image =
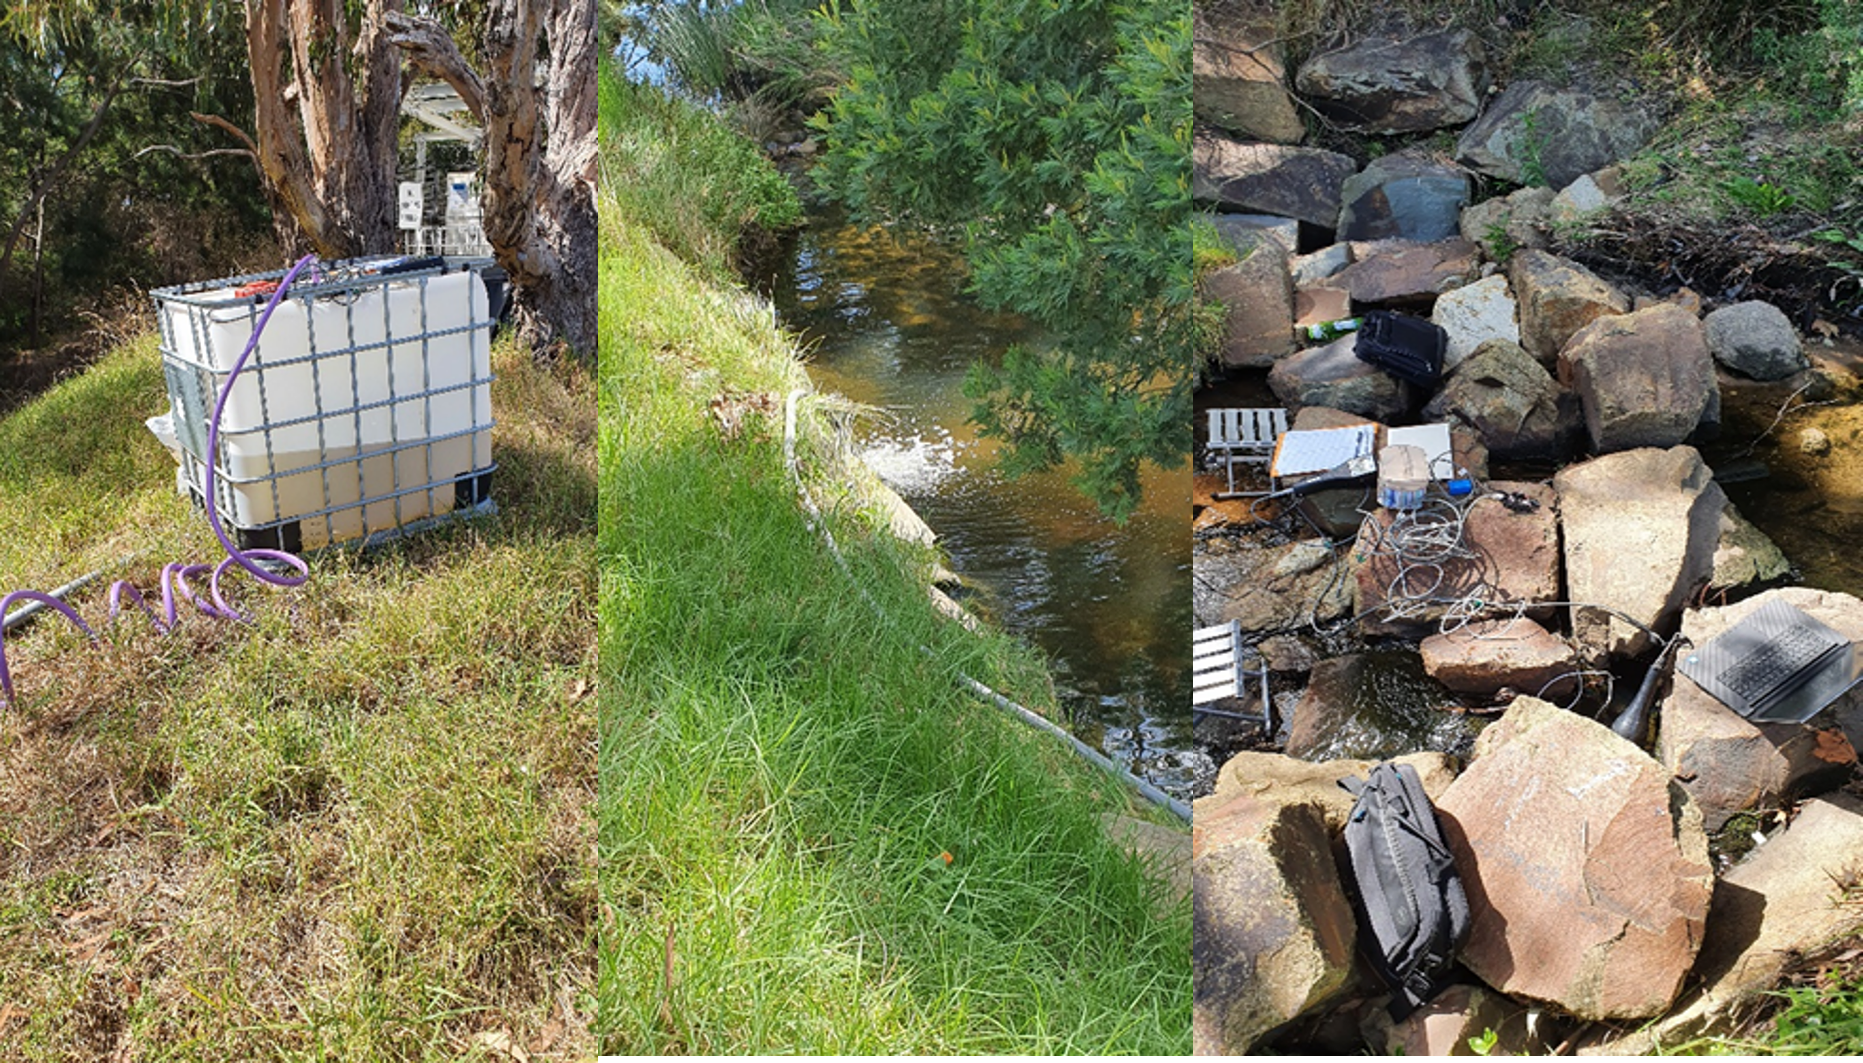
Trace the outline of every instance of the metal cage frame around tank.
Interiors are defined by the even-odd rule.
[[[231,429],[222,424],[215,473],[218,508],[245,548],[305,549],[304,529],[321,520],[325,536],[312,547],[359,540],[368,543],[461,516],[497,510],[490,496],[490,479],[497,466],[490,453],[490,434],[496,423],[492,412],[490,346],[502,290],[494,287],[499,272],[489,258],[448,258],[429,265],[382,273],[395,259],[351,260],[323,264],[314,279],[294,282],[284,301],[303,308],[306,340],[301,353],[268,356],[264,335],[240,378],[253,377],[260,423]],[[211,359],[209,334],[213,324],[239,320],[239,315],[212,317],[215,313],[243,309],[248,328],[257,324],[266,296],[228,296],[230,290],[284,277],[284,269],[154,289],[165,375],[181,462],[179,485],[201,502],[208,424],[221,382],[231,370],[183,353],[174,333],[177,313],[192,331],[193,350]],[[311,412],[274,419],[266,377],[297,366],[308,366],[311,382]],[[431,284],[437,278],[466,271],[478,274],[482,285],[466,284],[467,306],[464,323],[438,327],[432,323]],[[468,360],[464,381],[434,385],[434,341],[464,333]],[[279,469],[274,441],[280,432],[309,425],[316,426],[316,461]],[[286,514],[279,481],[309,473],[320,474],[322,506]],[[434,434],[434,398],[465,391],[471,417],[463,428]],[[335,359],[345,359],[351,390],[349,406],[324,409],[323,367]],[[357,341],[356,309],[371,288],[381,291],[383,337],[378,340]],[[419,330],[396,333],[390,288],[410,284],[418,289]],[[259,475],[238,475],[227,458],[236,439],[262,437],[265,471]],[[319,347],[315,309],[318,302],[343,304],[345,329],[336,346]],[[269,494],[273,519],[246,524],[232,517],[236,495],[253,490]],[[456,440],[464,441],[470,467],[453,476],[435,477],[435,447]],[[418,343],[421,379],[419,390],[402,390],[395,380],[396,352]],[[354,455],[331,457],[328,426],[346,418],[357,442]],[[386,370],[387,395],[366,400],[361,393],[364,368],[374,359]],[[385,411],[389,439],[382,447],[365,445],[364,417],[374,411]],[[426,434],[403,439],[399,426],[401,408],[418,401]],[[357,498],[337,501],[332,494],[332,471],[354,468]],[[423,448],[424,483],[403,483],[401,454]],[[385,458],[393,476],[385,491],[371,484],[367,464]],[[339,534],[339,518],[355,510],[360,531]],[[371,520],[371,511],[392,503],[393,520],[383,525]],[[486,433],[485,463],[474,458],[478,433]],[[479,343],[484,344],[482,374],[479,370]]]

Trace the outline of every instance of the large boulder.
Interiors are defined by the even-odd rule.
[[[1305,135],[1304,125],[1287,90],[1285,71],[1270,9],[1224,17],[1206,4],[1193,5],[1192,97],[1195,122],[1248,139],[1287,144],[1297,144]]]
[[[1695,972],[1700,985],[1683,998],[1680,1006],[1649,1027],[1585,1050],[1615,1056],[1643,1055],[1734,1027],[1741,1015],[1738,1009],[1772,989],[1796,958],[1863,932],[1863,907],[1854,903],[1851,887],[1858,853],[1863,851],[1863,800],[1846,793],[1804,803],[1790,824],[1726,873],[1716,888]]]
[[[1192,838],[1193,920],[1193,1037],[1197,1054],[1246,1054],[1267,1033],[1338,995],[1350,981],[1356,932],[1355,915],[1341,887],[1322,810],[1312,803],[1279,804],[1237,794],[1197,800]]]
[[[1390,421],[1408,410],[1410,402],[1407,388],[1397,380],[1355,356],[1356,334],[1349,334],[1331,343],[1310,348],[1276,361],[1268,377],[1269,386],[1283,405],[1295,410],[1308,406],[1326,406],[1380,421]]]
[[[1390,552],[1372,548],[1395,518],[1390,510],[1380,509],[1374,514],[1375,536],[1362,536],[1354,553],[1354,598],[1361,631],[1371,635],[1418,636],[1437,627],[1450,612],[1451,603],[1478,597],[1486,604],[1474,612],[1481,617],[1513,616],[1519,602],[1537,619],[1551,619],[1553,607],[1533,607],[1530,603],[1560,600],[1560,538],[1555,492],[1543,485],[1520,482],[1494,481],[1488,487],[1516,494],[1535,504],[1524,512],[1511,509],[1494,497],[1482,497],[1469,506],[1462,530],[1462,542],[1469,556],[1448,557],[1437,566],[1406,570],[1400,558]]]
[[[1293,329],[1294,295],[1287,253],[1278,241],[1258,235],[1236,264],[1213,271],[1200,280],[1204,297],[1224,306],[1226,327],[1220,356],[1226,366],[1265,367],[1297,348]]]
[[[1456,146],[1456,159],[1483,173],[1512,182],[1562,188],[1581,176],[1626,157],[1642,146],[1660,125],[1650,108],[1576,90],[1555,89],[1545,83],[1528,80],[1513,83],[1491,102],[1480,118],[1461,133]]]
[[[1323,150],[1280,145],[1244,143],[1200,129],[1193,141],[1193,194],[1198,200],[1237,210],[1290,217],[1329,229],[1337,223],[1342,183],[1358,169],[1351,157]]]
[[[1572,606],[1571,629],[1585,659],[1637,656],[1651,645],[1644,630],[1606,611],[1613,610],[1657,630],[1673,619],[1685,601],[1710,577],[1726,497],[1693,447],[1680,446],[1665,450],[1646,448],[1615,453],[1564,468],[1553,478],[1563,524],[1566,582]]]
[[[1464,172],[1420,154],[1403,153],[1376,158],[1363,170],[1346,179],[1341,188],[1342,207],[1337,226],[1338,239],[1352,241],[1399,239],[1428,243],[1457,237],[1460,211],[1469,198],[1469,181]]]
[[[1468,30],[1444,30],[1403,40],[1375,37],[1309,58],[1298,71],[1296,87],[1325,117],[1346,128],[1385,134],[1425,131],[1465,123],[1476,116],[1487,88],[1485,54],[1479,41]]]
[[[1782,380],[1810,367],[1799,337],[1784,313],[1772,304],[1760,301],[1746,301],[1712,311],[1703,321],[1706,343],[1714,359],[1733,372],[1761,381]]]
[[[1442,391],[1424,408],[1426,417],[1455,419],[1479,435],[1492,457],[1506,459],[1562,459],[1570,453],[1583,429],[1576,397],[1561,391],[1549,372],[1514,342],[1493,339],[1480,345],[1450,373]]]
[[[1478,248],[1459,238],[1427,243],[1396,240],[1353,244],[1354,262],[1328,280],[1332,286],[1347,288],[1356,304],[1427,309],[1441,292],[1462,286],[1478,272]]]
[[[1447,342],[1444,358],[1445,371],[1452,370],[1483,344],[1491,340],[1502,340],[1517,345],[1520,338],[1516,306],[1506,275],[1498,273],[1443,294],[1436,301],[1430,319],[1446,332]]]
[[[1559,375],[1578,394],[1593,448],[1601,453],[1644,447],[1670,447],[1688,440],[1709,417],[1719,422],[1718,384],[1699,321],[1685,310],[1670,303],[1636,312],[1602,318],[1582,328],[1569,339],[1559,357]]]
[[[1854,688],[1842,696],[1829,712],[1805,724],[1749,722],[1679,671],[1661,708],[1657,755],[1698,801],[1709,829],[1716,829],[1737,812],[1776,805],[1844,783],[1849,778],[1856,761],[1855,749],[1840,727],[1831,726],[1842,718],[1856,719],[1863,706],[1863,689]],[[1683,615],[1681,634],[1698,647],[1775,598],[1797,606],[1848,638],[1863,639],[1863,602],[1849,595],[1803,588],[1782,588],[1721,608],[1692,610]]]
[[[1471,932],[1460,958],[1469,969],[1501,992],[1549,1002],[1579,1017],[1592,1020],[1640,1019],[1660,1014],[1677,997],[1702,941],[1714,881],[1700,812],[1660,763],[1597,722],[1532,698],[1521,698],[1477,740],[1473,761],[1436,804],[1470,900]]]
[[[1544,364],[1552,365],[1571,335],[1600,317],[1627,313],[1632,305],[1628,297],[1581,266],[1543,251],[1529,248],[1516,253],[1508,264],[1511,288],[1518,305],[1522,346]]]
[[[1571,645],[1525,616],[1500,620],[1480,621],[1424,638],[1418,649],[1427,673],[1455,692],[1488,697],[1506,689],[1537,697],[1569,697],[1576,683],[1571,677],[1580,667]]]

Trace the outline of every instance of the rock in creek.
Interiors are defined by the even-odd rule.
[[[1572,678],[1554,681],[1579,669],[1576,654],[1564,640],[1526,617],[1476,622],[1450,632],[1432,635],[1422,641],[1418,649],[1427,673],[1455,692],[1489,697],[1504,689],[1555,700],[1569,699],[1577,684]]]
[[[1338,239],[1349,241],[1396,239],[1432,243],[1457,237],[1460,210],[1469,198],[1469,178],[1455,167],[1442,164],[1422,155],[1403,153],[1374,159],[1364,170],[1346,179],[1341,188],[1342,207],[1337,226]]]
[[[1743,517],[1730,499],[1721,516],[1720,536],[1713,559],[1713,569],[1708,585],[1709,593],[1737,590],[1782,578],[1790,572],[1791,564],[1777,545],[1759,529]],[[1717,472],[1715,478],[1717,483],[1726,483],[1725,478]]]
[[[1257,234],[1241,253],[1241,261],[1210,273],[1202,279],[1203,295],[1208,299],[1222,305],[1226,312],[1226,329],[1220,357],[1228,366],[1266,367],[1296,348],[1293,326],[1293,293],[1286,252],[1277,240]]]
[[[1427,309],[1440,293],[1462,286],[1478,272],[1478,248],[1459,238],[1430,243],[1417,243],[1399,240],[1352,244],[1354,262],[1328,280],[1332,286],[1347,288],[1356,304]]]
[[[1582,416],[1576,396],[1560,389],[1548,371],[1516,344],[1502,339],[1484,342],[1451,372],[1441,392],[1424,408],[1426,418],[1449,419],[1467,425],[1485,444],[1493,457],[1505,459],[1564,459],[1572,453],[1583,433]]]
[[[1306,131],[1287,90],[1285,71],[1275,32],[1273,11],[1260,4],[1254,11],[1233,4],[1218,12],[1206,4],[1193,4],[1192,97],[1195,122],[1250,139],[1286,144],[1299,143]],[[1244,8],[1239,14],[1229,14],[1237,6]]]
[[[1280,145],[1243,143],[1200,129],[1193,140],[1193,196],[1200,201],[1244,211],[1290,217],[1329,229],[1338,222],[1341,184],[1358,169],[1351,157],[1323,150]]]
[[[1527,249],[1516,253],[1509,263],[1509,278],[1518,307],[1522,346],[1543,364],[1552,365],[1569,338],[1580,329],[1599,318],[1628,312],[1631,305],[1628,297],[1581,266],[1540,250]]]
[[[1597,722],[1534,699],[1521,698],[1477,740],[1472,763],[1436,804],[1470,900],[1472,929],[1461,961],[1488,984],[1507,994],[1544,1000],[1587,1020],[1638,1019],[1660,1014],[1675,999],[1701,945],[1714,881],[1700,811],[1662,765]]]
[[[1797,333],[1784,313],[1770,303],[1749,300],[1713,311],[1703,321],[1706,342],[1715,360],[1733,372],[1761,381],[1782,380],[1810,367]]]
[[[1857,760],[1855,749],[1839,724],[1849,720],[1859,739],[1863,737],[1863,689],[1854,687],[1823,714],[1805,724],[1751,723],[1679,672],[1660,710],[1657,755],[1701,805],[1708,829],[1717,829],[1735,813],[1762,807],[1777,807],[1786,800],[1826,790],[1847,781]],[[1803,610],[1847,638],[1863,641],[1863,602],[1850,595],[1804,588],[1781,588],[1723,608],[1692,610],[1683,615],[1681,634],[1698,647],[1772,600],[1782,600]]]
[[[1503,340],[1516,345],[1519,341],[1517,307],[1505,275],[1499,273],[1444,293],[1435,302],[1431,319],[1448,334],[1444,362],[1445,371],[1453,370],[1483,344],[1492,340]]]
[[[1192,841],[1193,911],[1193,1040],[1197,1054],[1245,1054],[1272,1030],[1338,995],[1350,981],[1356,936],[1355,917],[1338,878],[1323,812],[1316,803],[1274,804],[1243,794],[1196,800]]]
[[[1577,90],[1559,90],[1541,82],[1527,80],[1511,83],[1461,135],[1456,146],[1457,160],[1489,175],[1520,184],[1542,184],[1561,189],[1583,175],[1629,156],[1646,142],[1660,124],[1649,108]]]
[[[1198,624],[1206,627],[1238,620],[1245,632],[1276,630],[1307,623],[1312,613],[1322,622],[1345,615],[1351,606],[1349,581],[1334,571],[1333,554],[1317,541],[1297,542],[1278,547],[1263,547],[1250,543],[1218,540],[1206,544],[1193,556],[1193,605]]]
[[[1665,304],[1637,312],[1598,319],[1570,337],[1559,355],[1559,376],[1578,394],[1594,449],[1601,453],[1644,447],[1671,447],[1690,439],[1706,419],[1719,423],[1719,392],[1713,366],[1699,321],[1681,307]]]
[[[1469,507],[1461,537],[1472,556],[1447,558],[1439,564],[1405,573],[1398,557],[1373,548],[1380,539],[1362,535],[1353,552],[1356,611],[1361,631],[1370,635],[1418,636],[1435,629],[1447,614],[1450,602],[1478,594],[1488,605],[1476,615],[1490,617],[1515,614],[1514,603],[1552,602],[1560,599],[1560,544],[1558,512],[1554,490],[1539,484],[1497,481],[1487,485],[1496,491],[1513,492],[1538,504],[1527,512],[1513,511],[1491,496],[1478,499]],[[1394,521],[1392,511],[1380,509],[1375,516],[1377,537]],[[1529,608],[1527,615],[1550,620],[1552,608]]]
[[[1693,447],[1681,446],[1663,450],[1645,448],[1608,455],[1564,468],[1553,478],[1563,525],[1566,580],[1570,600],[1586,604],[1572,607],[1572,632],[1583,657],[1591,662],[1639,655],[1652,644],[1644,631],[1592,605],[1616,610],[1649,627],[1661,629],[1709,577],[1726,497]]]
[[[1410,408],[1410,395],[1407,386],[1355,356],[1356,334],[1348,334],[1334,342],[1306,349],[1276,361],[1268,376],[1268,384],[1282,404],[1295,411],[1308,406],[1325,406],[1381,421],[1393,420]]]
[[[1695,974],[1702,984],[1683,998],[1683,1005],[1650,1027],[1587,1049],[1587,1054],[1639,1055],[1732,1027],[1737,1008],[1771,989],[1794,958],[1863,932],[1863,913],[1846,884],[1855,877],[1857,854],[1863,851],[1863,801],[1846,793],[1807,802],[1786,828],[1726,873],[1717,885]]]
[[[1212,796],[1213,800],[1243,793],[1259,801],[1284,804],[1310,802],[1322,808],[1329,831],[1337,837],[1343,830],[1355,798],[1337,784],[1341,778],[1367,776],[1376,761],[1356,759],[1339,759],[1314,762],[1283,754],[1267,752],[1239,752],[1221,767]],[[1440,796],[1455,777],[1457,767],[1451,758],[1442,752],[1426,751],[1398,756],[1395,761],[1415,768],[1426,793],[1434,799]]]

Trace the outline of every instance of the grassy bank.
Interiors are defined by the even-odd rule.
[[[916,575],[922,563],[844,492],[830,398],[803,399],[799,453],[856,577],[844,578],[801,511],[783,461],[784,396],[808,384],[793,342],[717,268],[724,255],[675,256],[662,233],[696,231],[689,212],[728,219],[690,246],[727,246],[747,214],[662,195],[665,182],[707,189],[731,184],[707,167],[716,128],[675,116],[645,89],[604,88],[601,428],[601,858],[600,1043],[607,1052],[1181,1052],[1189,1049],[1189,906],[1105,838],[1101,813],[1131,810],[1127,795],[1056,744],[956,690],[958,671],[978,676],[1037,706],[1052,706],[1042,669],[1007,639],[975,636],[937,618]]]
[[[369,552],[316,555],[304,588],[272,591],[235,579],[234,598],[255,617],[249,626],[188,616],[175,635],[158,638],[140,618],[124,618],[92,649],[62,623],[40,622],[7,644],[20,702],[0,715],[0,1051],[7,1059],[495,1059],[504,1043],[553,1059],[588,1056],[595,904],[592,844],[595,579],[593,373],[573,366],[542,370],[503,344],[494,351],[498,515],[453,525]],[[140,422],[164,407],[162,372],[152,336],[132,343],[0,421],[0,572],[5,588],[48,588],[129,555],[112,573],[152,589],[166,560],[219,556],[206,522],[173,492],[173,463]],[[107,608],[101,583],[74,598],[86,619],[100,622]]]

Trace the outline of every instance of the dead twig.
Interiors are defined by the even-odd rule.
[[[1789,413],[1794,413],[1810,408],[1835,404],[1833,399],[1814,402],[1809,402],[1793,407],[1791,403],[1813,385],[1815,378],[1805,382],[1785,399],[1772,421],[1741,453],[1741,457],[1751,456],[1759,444],[1767,439]]]

